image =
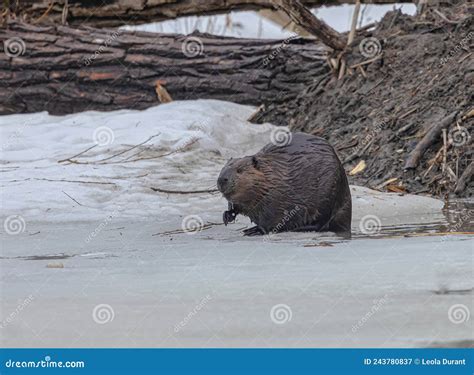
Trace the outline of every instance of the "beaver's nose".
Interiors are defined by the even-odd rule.
[[[219,177],[217,182],[218,188],[221,191],[223,191],[225,188],[228,182],[228,178],[223,177]]]

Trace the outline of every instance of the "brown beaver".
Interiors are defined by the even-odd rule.
[[[292,231],[331,231],[350,236],[352,211],[351,196],[346,175],[341,163],[333,148],[325,139],[302,133],[291,133],[291,141],[285,145],[268,144],[255,155],[231,160],[224,166],[218,178],[218,188],[229,203],[228,210],[224,212],[223,219],[225,224],[234,220],[239,213],[248,216],[256,226],[244,231],[244,235],[253,235]]]

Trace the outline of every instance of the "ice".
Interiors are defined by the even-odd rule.
[[[422,347],[438,343],[453,346],[462,340],[472,340],[472,319],[456,323],[449,314],[450,309],[461,304],[472,312],[472,243],[467,235],[376,239],[366,238],[343,241],[310,233],[287,233],[266,242],[262,237],[242,237],[239,224],[217,226],[194,234],[155,235],[164,230],[156,220],[139,221],[114,218],[90,241],[86,240],[102,222],[61,223],[29,222],[26,232],[15,236],[1,236],[4,247],[1,274],[2,295],[0,317],[2,324],[0,339],[3,347]],[[292,319],[276,324],[271,313],[273,307],[287,305]],[[99,325],[94,311],[98,307],[110,312],[110,318]],[[169,228],[180,228],[179,218],[170,218]],[[48,263],[63,263],[64,268],[47,268]],[[30,295],[32,301],[15,313]]]
[[[241,230],[251,224],[247,218],[239,216],[234,224],[222,226],[222,212],[228,206],[220,194],[170,194],[151,191],[151,187],[187,191],[214,188],[218,174],[228,157],[252,154],[271,140],[273,124],[253,125],[246,120],[256,108],[226,102],[203,100],[171,102],[142,111],[88,112],[59,117],[41,113],[0,117],[2,218],[1,234],[1,338],[3,347],[161,347],[229,347],[400,346],[455,345],[462,340],[469,340],[468,323],[452,324],[447,311],[456,304],[471,307],[472,243],[467,235],[408,238],[390,236],[389,227],[443,221],[442,201],[427,197],[383,193],[352,185],[354,239],[345,241],[330,233],[283,233],[265,237],[243,237]],[[284,304],[291,310],[292,320],[280,325],[273,322],[271,310]],[[197,232],[182,233],[183,223],[193,215],[204,224]],[[361,236],[361,226],[367,218],[379,226],[374,233]],[[99,325],[94,311],[101,308],[112,320]],[[377,305],[377,312],[362,324],[361,320]],[[6,223],[11,217],[18,222],[14,229]],[[58,162],[68,158],[88,164]],[[201,303],[200,312],[191,315]],[[143,146],[131,148],[149,139]]]

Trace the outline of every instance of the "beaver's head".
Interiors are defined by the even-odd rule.
[[[266,179],[261,167],[258,157],[254,155],[236,159],[230,159],[226,165],[222,169],[217,182],[218,189],[229,202],[245,206],[253,203],[259,200],[266,189],[262,189],[266,183]]]

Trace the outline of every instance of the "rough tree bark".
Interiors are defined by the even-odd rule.
[[[342,50],[347,44],[340,34],[330,27],[324,22],[320,20],[312,14],[310,10],[303,5],[299,0],[278,0],[278,7],[288,15],[294,23],[313,35],[317,37],[326,45],[336,50]]]
[[[119,31],[115,29],[95,29],[87,27],[72,28],[64,26],[36,26],[14,22],[7,29],[0,28],[0,40],[10,40],[10,44],[4,43],[4,51],[0,53],[0,114],[42,111],[46,110],[55,115],[90,110],[114,110],[124,108],[143,109],[159,103],[154,89],[157,79],[167,89],[173,99],[219,99],[254,105],[282,102],[295,97],[307,84],[328,74],[329,70],[325,61],[324,47],[313,40],[293,39],[284,41],[268,40],[225,38],[202,34],[194,34],[190,36]],[[14,41],[22,51],[14,50]]]
[[[184,16],[226,13],[232,10],[247,10],[276,9],[275,0],[150,0],[146,1],[142,0],[133,1],[127,0],[69,0],[67,15],[67,21],[69,25],[74,26],[85,25],[97,27],[117,27],[126,24],[136,24],[161,21]],[[28,22],[35,22],[41,18],[41,22],[47,22],[60,25],[63,18],[64,5],[66,0],[22,0],[18,2],[14,0],[8,0],[11,10]],[[308,7],[315,7],[325,5],[353,4],[356,0],[302,0],[303,4]],[[372,4],[412,3],[413,0],[365,0],[364,3]]]

